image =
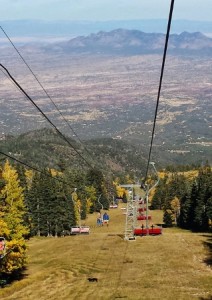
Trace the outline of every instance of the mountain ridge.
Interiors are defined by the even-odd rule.
[[[49,51],[64,52],[70,54],[74,53],[75,54],[87,53],[96,54],[125,54],[129,55],[147,53],[159,53],[163,51],[165,38],[165,34],[161,33],[148,33],[138,30],[131,30],[119,28],[108,32],[104,31],[100,31],[97,33],[93,33],[87,36],[80,36],[73,38],[66,42],[61,42],[46,46],[45,50]],[[176,54],[180,54],[184,52],[204,53],[212,56],[212,39],[199,32],[190,33],[185,31],[180,34],[170,34],[168,50]]]
[[[140,19],[118,20],[98,21],[78,20],[80,21],[60,20],[51,21],[41,20],[23,20],[1,20],[1,26],[7,31],[9,35],[14,37],[39,36],[43,37],[46,36],[70,36],[87,35],[91,33],[96,33],[102,30],[105,31],[109,31],[113,30],[117,28],[130,29],[134,29],[141,30],[145,32],[161,32],[165,33],[167,24],[167,19]],[[205,33],[212,33],[212,22],[210,21],[186,20],[182,19],[180,20],[173,20],[171,29],[172,33],[180,33],[184,31],[194,32],[199,31]]]

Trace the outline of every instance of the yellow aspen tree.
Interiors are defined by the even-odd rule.
[[[6,250],[8,254],[3,259],[0,267],[0,271],[6,273],[11,273],[14,271],[21,270],[25,266],[26,262],[26,246],[24,236],[28,234],[29,230],[23,223],[24,223],[23,217],[26,211],[24,204],[24,197],[23,190],[20,186],[17,173],[7,160],[2,170],[2,178],[4,181],[4,185],[0,192],[0,199],[1,223],[3,227],[4,232],[1,232],[6,239]]]
[[[32,184],[32,180],[34,175],[34,172],[31,170],[26,170],[25,173],[27,183],[27,187],[30,188]]]
[[[123,187],[117,186],[116,187],[116,194],[118,198],[123,198],[124,194],[125,192],[126,194],[126,191]]]
[[[23,216],[26,212],[26,209],[24,205],[24,201],[23,188],[19,185],[18,175],[15,169],[10,165],[7,160],[2,171],[2,176],[6,183],[1,192],[1,198],[4,199],[5,204],[4,219],[6,222],[10,231],[10,237],[16,239],[21,239],[24,235],[28,234],[28,228],[23,225]]]
[[[175,197],[174,198],[171,202],[171,209],[173,213],[173,218],[174,216],[175,223],[177,223],[177,219],[179,215],[180,211],[180,202],[179,198]]]
[[[128,173],[125,177],[125,183],[128,184],[133,184],[133,180],[131,179],[129,174]]]
[[[94,204],[96,200],[96,191],[95,187],[91,186],[87,186],[85,187],[86,197],[86,213],[89,213],[90,211],[91,206],[94,205]]]

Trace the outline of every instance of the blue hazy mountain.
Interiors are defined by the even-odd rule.
[[[53,37],[87,35],[91,33],[96,33],[100,31],[111,31],[115,29],[120,28],[132,30],[140,30],[149,33],[153,32],[158,33],[165,33],[167,25],[167,20],[159,19],[154,19],[152,20],[126,20],[96,21],[54,21],[32,20],[24,20],[4,21],[0,22],[0,24],[6,31],[10,36],[15,37]],[[204,21],[177,20],[173,20],[172,24],[171,33],[180,33],[185,31],[190,32],[201,32],[207,34],[212,34],[212,22]]]
[[[162,53],[164,48],[165,34],[161,33],[148,33],[138,30],[116,29],[109,32],[101,31],[97,33],[93,33],[86,36],[79,36],[63,42],[48,45],[43,47],[43,51],[57,52],[61,54],[65,53],[68,54],[93,54],[126,55],[132,55],[151,54]],[[212,56],[212,39],[199,32],[195,32],[191,33],[187,32],[183,32],[179,34],[171,34],[169,41],[169,51],[173,54],[177,54],[186,55],[191,54]]]

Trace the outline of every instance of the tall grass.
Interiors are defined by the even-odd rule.
[[[208,238],[201,234],[196,234],[176,228],[164,229],[161,236],[138,237],[135,241],[128,242],[123,240],[125,217],[121,209],[114,209],[109,212],[111,220],[108,227],[96,227],[96,214],[91,215],[86,222],[91,228],[90,236],[75,236],[60,238],[34,238],[29,241],[29,263],[25,278],[5,288],[0,290],[0,299],[4,300],[50,300],[85,300],[130,299],[134,300],[141,299],[169,300],[182,299],[209,299],[212,294],[212,271],[204,262],[207,252],[202,243]],[[161,223],[161,212],[151,212],[155,223]],[[97,277],[99,282],[88,282],[87,277]]]

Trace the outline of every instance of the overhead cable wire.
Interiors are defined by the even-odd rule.
[[[171,0],[170,7],[168,22],[167,26],[167,30],[165,39],[165,43],[163,55],[161,70],[158,90],[156,106],[155,110],[153,126],[151,138],[150,146],[149,150],[148,159],[144,182],[146,181],[148,174],[152,150],[154,137],[156,124],[158,109],[160,97],[161,90],[163,77],[165,64],[167,51],[169,38],[170,31],[172,18],[174,6],[174,0]]]
[[[65,181],[56,177],[53,176],[47,172],[41,170],[28,164],[29,163],[26,163],[0,150],[0,154],[1,154],[10,159],[30,169],[44,175],[53,179],[59,182],[64,184],[70,188],[70,184],[69,184]],[[72,192],[75,192],[76,191],[75,188],[74,188]]]
[[[4,70],[0,69],[0,70],[5,76],[5,78],[6,76],[9,81],[10,79],[10,81],[17,89],[17,86],[16,85],[6,72]]]
[[[26,61],[20,52],[11,39],[1,25],[0,28],[6,37],[13,47],[20,57],[31,73],[34,77],[37,82],[48,98],[51,101],[55,108],[59,113],[62,118],[74,134],[83,147],[84,149],[89,155],[92,159],[93,160],[92,154],[91,153],[87,148],[79,137],[76,132],[67,120],[62,113],[59,108],[53,100],[41,82],[35,74],[32,69]]]
[[[10,78],[15,84],[18,88],[26,97],[36,108],[41,114],[51,125],[56,131],[64,141],[66,141],[71,148],[81,157],[83,161],[85,161],[88,166],[93,169],[93,167],[81,154],[70,142],[56,126],[47,116],[41,109],[33,100],[21,86],[13,77],[10,73],[6,67],[1,64],[0,63],[0,68],[1,66]]]
[[[30,165],[29,164],[22,161],[0,150],[0,154],[1,154],[10,159],[30,169],[47,176],[52,178],[56,180],[69,186],[66,182],[56,177],[51,176],[51,175],[46,172],[42,171],[39,169]]]

